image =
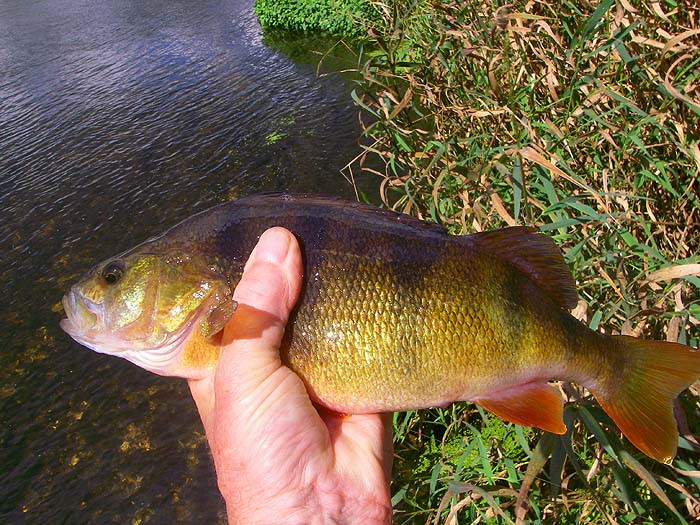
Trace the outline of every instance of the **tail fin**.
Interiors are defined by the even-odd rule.
[[[683,390],[692,384],[700,375],[700,352],[684,345],[674,343],[643,340],[625,336],[619,336],[614,339],[625,354],[624,367],[620,372],[619,383],[609,388],[602,388],[598,391],[591,389],[594,395],[604,410],[614,421],[623,433],[636,447],[649,456],[667,464],[672,461],[677,449],[678,433],[671,402]]]

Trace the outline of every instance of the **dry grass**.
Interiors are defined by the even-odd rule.
[[[514,224],[534,224],[558,240],[576,277],[582,299],[575,314],[594,328],[700,345],[700,58],[700,5],[667,1],[604,0],[598,3],[563,1],[528,1],[498,7],[490,3],[406,1],[374,4],[384,15],[384,27],[370,34],[374,50],[365,55],[355,99],[360,104],[368,143],[365,156],[383,159],[384,171],[364,169],[382,177],[382,199],[393,208],[448,225],[457,234]],[[441,456],[445,469],[420,480],[415,472],[397,482],[398,505],[407,521],[457,517],[506,523],[521,520],[529,507],[528,522],[567,523],[582,519],[620,524],[700,518],[700,479],[642,459],[620,440],[616,430],[583,392],[566,387],[571,399],[581,400],[568,408],[575,431],[559,442],[525,440],[520,449],[522,463],[508,468],[497,448],[488,443],[477,457],[497,462],[488,476],[482,471],[469,488],[455,483],[465,478],[467,460],[451,464]],[[422,456],[429,438],[438,445],[464,438],[464,430],[440,410],[399,422],[398,454]],[[683,447],[674,468],[692,470],[699,457],[700,407],[696,394],[681,400],[689,416],[680,420]],[[554,504],[546,500],[548,483],[556,487]],[[516,493],[478,492],[486,485]],[[470,408],[459,416],[473,422],[477,410]],[[483,416],[477,434],[494,421]],[[510,482],[494,474],[501,466]],[[549,482],[540,479],[546,463]]]

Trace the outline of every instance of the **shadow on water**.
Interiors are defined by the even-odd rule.
[[[188,216],[224,200],[259,191],[309,191],[351,197],[355,194],[338,171],[359,152],[357,116],[349,96],[350,84],[336,76],[316,77],[317,56],[303,40],[285,40],[274,34],[263,37],[248,0],[185,2],[102,0],[88,3],[72,0],[0,3],[0,196],[0,290],[2,294],[0,362],[0,523],[106,523],[218,522],[225,517],[200,423],[184,381],[153,376],[122,360],[96,354],[77,345],[59,330],[60,298],[71,282],[96,262],[128,248]],[[336,58],[327,58],[324,67],[334,70]]]

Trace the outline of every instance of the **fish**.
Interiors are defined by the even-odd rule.
[[[227,202],[190,217],[168,231],[93,267],[61,300],[66,314],[60,325],[77,342],[98,352],[120,357],[156,374],[198,379],[211,373],[219,360],[222,327],[235,321],[236,302],[231,298],[248,256],[262,233],[272,226],[283,226],[298,238],[303,260],[303,289],[288,322],[280,352],[283,363],[301,377],[313,402],[327,409],[344,414],[391,412],[446,406],[459,400],[474,403],[510,422],[559,434],[565,433],[562,395],[552,381],[570,381],[588,389],[630,442],[643,453],[661,462],[670,463],[677,452],[678,433],[671,402],[700,376],[700,351],[682,344],[608,335],[590,329],[569,313],[578,300],[574,278],[554,240],[530,226],[517,226],[459,236],[449,234],[442,226],[392,211],[332,197],[302,194],[259,194]]]

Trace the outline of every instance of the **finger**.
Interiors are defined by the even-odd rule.
[[[224,330],[220,359],[217,369],[216,385],[226,389],[242,389],[246,391],[253,389],[281,366],[279,349],[289,314],[295,303],[301,287],[302,266],[300,249],[295,237],[288,231],[282,228],[272,228],[263,234],[245,266],[244,272],[233,296],[238,304],[238,308]],[[245,394],[239,390],[237,396]]]
[[[373,464],[381,469],[385,482],[390,481],[393,456],[392,427],[392,413],[342,415],[322,410],[320,414],[328,429],[331,441],[335,450],[337,466],[350,472],[355,471],[358,464],[363,464],[368,466]]]

